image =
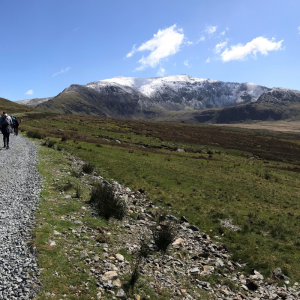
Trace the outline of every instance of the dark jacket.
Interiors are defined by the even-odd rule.
[[[0,118],[0,127],[3,134],[6,133],[11,133],[13,132],[12,127],[12,122],[11,117],[6,114],[7,115],[2,115]],[[8,122],[8,126],[3,126],[3,124],[5,120],[5,118]]]

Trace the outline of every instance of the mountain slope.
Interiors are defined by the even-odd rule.
[[[200,79],[185,75],[172,76],[156,78],[139,78],[119,77],[93,82],[86,85],[72,85],[57,96],[36,106],[45,110],[63,113],[76,113],[114,117],[121,118],[131,118],[135,119],[140,118],[154,119],[161,116],[168,115],[170,111],[194,111],[212,108],[226,107],[243,103],[247,103],[256,101],[260,95],[269,90],[268,88],[258,85],[250,83],[236,83],[224,82],[208,79]]]
[[[125,87],[117,84],[108,84],[94,88],[81,85],[72,85],[64,90],[64,91],[52,99],[37,106],[38,108],[50,111],[68,114],[82,114],[104,116],[122,118],[147,118],[148,108],[143,104],[145,96],[129,87]],[[153,106],[151,99],[147,99],[147,106]],[[153,111],[149,111],[151,115],[156,113]]]
[[[3,111],[5,111],[10,115],[14,114],[15,113],[19,113],[26,112],[30,111],[35,110],[27,106],[19,104],[9,100],[0,97],[0,113],[1,115]]]
[[[217,123],[230,123],[250,121],[282,120],[289,119],[297,120],[300,119],[300,91],[298,91],[280,88],[274,88],[269,91],[261,95],[255,103],[250,103],[233,107],[225,108],[218,110],[206,110],[192,116],[194,120],[190,119],[190,121],[204,123],[202,122]]]

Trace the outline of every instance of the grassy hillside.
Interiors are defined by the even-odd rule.
[[[121,93],[119,94],[110,90],[105,93],[99,93],[96,91],[80,86],[74,85],[75,90],[69,91],[64,91],[52,99],[37,106],[37,108],[50,112],[65,114],[83,114],[95,116],[101,116],[134,119],[152,119],[162,112],[156,112],[151,110],[149,111],[142,110],[138,103],[140,97],[144,97],[139,94]]]
[[[222,237],[220,241],[227,244],[235,260],[243,263],[248,262],[248,272],[253,268],[261,271],[265,276],[270,276],[272,270],[279,266],[294,280],[300,280],[300,261],[299,257],[300,243],[300,195],[299,191],[300,177],[300,136],[296,134],[277,134],[266,131],[256,132],[244,129],[231,129],[208,126],[201,126],[145,122],[73,115],[33,120],[22,125],[23,130],[37,132],[51,139],[62,149],[96,165],[101,176],[114,179],[134,190],[141,188],[145,189],[147,196],[155,203],[169,209],[178,217],[184,214],[191,223],[208,232],[212,237],[216,235]],[[241,230],[234,232],[220,225],[220,219],[230,219],[234,225],[240,226]],[[177,148],[186,150],[178,153]]]
[[[33,108],[23,105],[18,104],[12,101],[2,98],[0,98],[0,113],[2,114],[3,111],[6,111],[9,115],[13,115],[18,113],[31,112],[40,111]]]

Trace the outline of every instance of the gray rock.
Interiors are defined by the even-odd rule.
[[[194,225],[189,225],[191,226],[187,227],[193,231],[199,231],[199,228]]]

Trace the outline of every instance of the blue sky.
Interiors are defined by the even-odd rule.
[[[119,76],[140,77],[152,77],[185,74],[200,78],[210,78],[224,81],[243,82],[252,82],[270,87],[282,87],[300,90],[300,1],[292,0],[235,1],[165,0],[96,0],[13,0],[15,1],[0,1],[0,97],[15,101],[29,98],[55,96],[71,84],[86,84],[90,82]]]

